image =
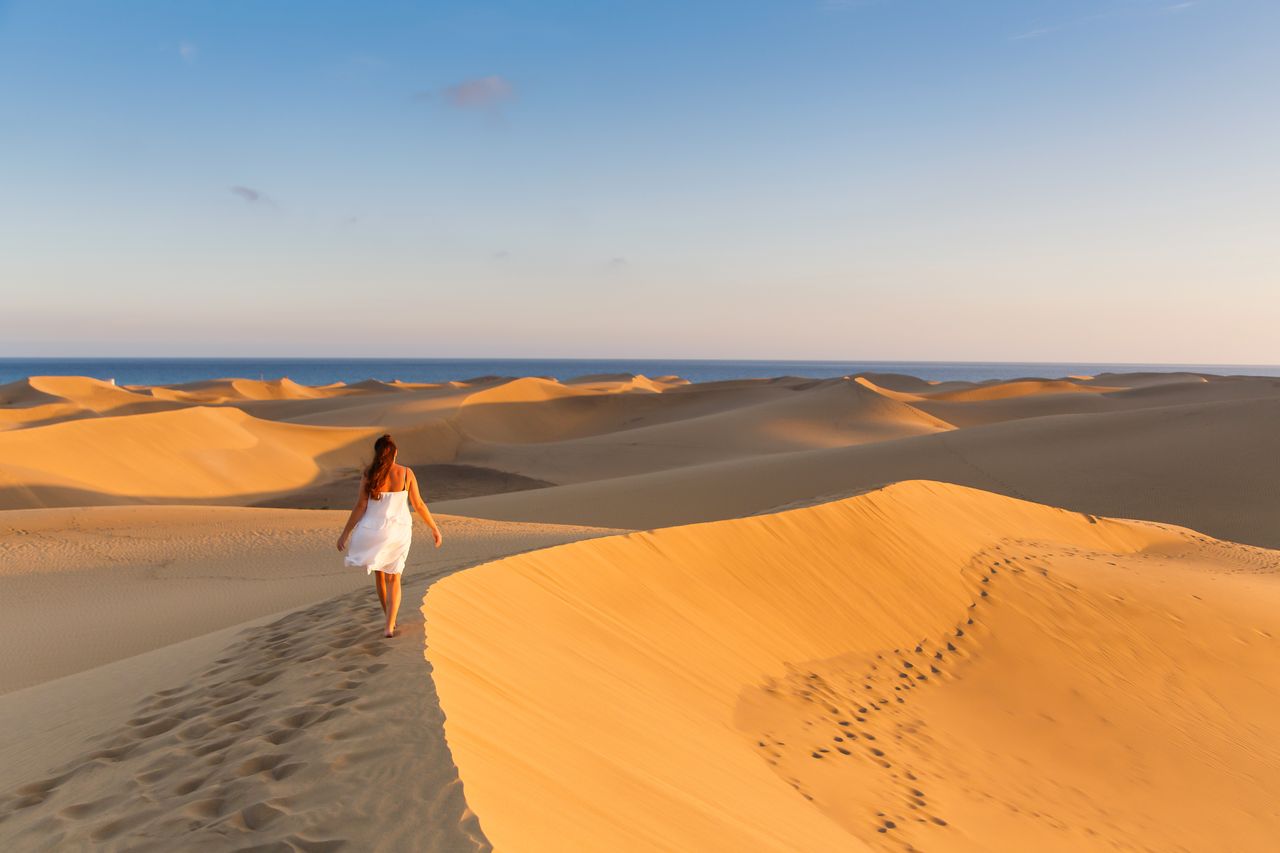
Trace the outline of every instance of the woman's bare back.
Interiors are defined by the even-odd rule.
[[[409,484],[409,468],[401,465],[395,465],[389,472],[387,477],[379,489],[379,500],[382,493],[407,491]]]

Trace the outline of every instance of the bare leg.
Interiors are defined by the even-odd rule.
[[[373,583],[378,589],[378,601],[382,606],[382,611],[385,615],[387,611],[387,576],[386,572],[373,572]]]
[[[394,635],[398,611],[401,601],[401,576],[397,574],[388,574],[387,579],[387,602],[386,611],[387,619],[385,636],[390,637]]]

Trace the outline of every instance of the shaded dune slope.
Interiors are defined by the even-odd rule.
[[[1269,849],[1280,823],[1273,809],[1280,789],[1280,673],[1276,670],[1280,553],[1219,542],[1181,528],[1097,518],[940,483],[907,482],[851,499],[773,515],[613,537],[505,559],[446,579],[426,595],[427,650],[446,717],[445,732],[471,804],[495,849],[893,850]]]
[[[1191,404],[1087,416],[1067,415],[1010,422],[872,444],[770,455],[542,490],[449,502],[450,512],[484,517],[632,528],[654,527],[748,515],[822,496],[840,496],[908,478],[940,480],[1096,514],[1162,520],[1197,528],[1221,538],[1280,548],[1280,430],[1280,398],[1209,404]]]

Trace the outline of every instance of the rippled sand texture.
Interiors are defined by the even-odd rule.
[[[443,580],[426,597],[427,646],[446,716],[445,730],[472,808],[499,849],[971,850],[1190,849],[1267,850],[1275,843],[1280,786],[1280,553],[1220,542],[1181,528],[1098,518],[943,484],[908,482],[844,501],[778,514],[601,539],[505,559]]]

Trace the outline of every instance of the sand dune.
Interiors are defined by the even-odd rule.
[[[0,507],[109,504],[131,501],[228,502],[304,486],[332,471],[350,469],[361,464],[375,430],[367,428],[351,429],[296,426],[255,419],[236,409],[197,407],[156,413],[75,421],[0,433]]]
[[[0,585],[7,607],[0,643],[10,652],[0,660],[0,693],[70,674],[268,614],[310,603],[368,584],[369,578],[344,566],[333,547],[346,513],[216,507],[152,507],[130,506],[0,512]],[[440,516],[451,545],[446,553],[421,546],[412,556],[409,566],[432,572],[507,551],[581,535],[583,528],[500,523]],[[57,619],[49,619],[54,604],[62,609]]]
[[[936,400],[961,401],[984,401],[1036,395],[1074,393],[1102,393],[1119,389],[1093,384],[1086,384],[1065,380],[1034,380],[1028,379],[982,385],[971,388],[930,394],[930,398]]]
[[[0,662],[0,848],[485,850],[620,849],[1263,850],[1277,832],[1276,553],[1205,537],[1280,548],[1280,378],[1147,374],[938,383],[884,373],[823,380],[799,377],[697,383],[627,374],[555,379],[494,377],[436,384],[373,381],[315,387],[240,379],[150,388],[44,376],[0,387],[0,640],[11,653]],[[343,569],[332,544],[375,435],[392,431],[446,527],[444,550],[415,549],[404,610],[439,577],[483,561],[430,592],[431,642],[467,795],[454,768],[416,622],[389,643],[378,636],[368,578]],[[616,529],[670,528],[492,560]]]
[[[124,415],[175,408],[173,404],[162,402],[103,381],[81,377],[43,377],[34,377],[0,386],[0,430],[36,426],[66,420],[104,415]]]
[[[149,388],[151,394],[158,397],[205,404],[261,400],[312,399],[347,393],[351,390],[341,384],[319,387],[306,386],[284,377],[276,380],[254,380],[235,378],[213,380],[168,386],[157,386]]]
[[[290,401],[274,401],[244,404],[239,407],[256,417],[311,426],[358,426],[375,425],[390,429],[422,426],[433,420],[447,421],[465,399],[468,392],[450,388],[405,390],[397,392],[365,393],[343,397]]]
[[[560,484],[604,479],[733,459],[741,459],[805,449],[852,446],[950,430],[952,425],[856,381],[840,379],[815,384],[802,390],[773,391],[760,401],[720,401],[714,411],[651,423],[553,443],[506,445],[471,443],[466,450],[466,458],[496,469],[516,471]]]
[[[1169,521],[1202,530],[1216,537],[1280,548],[1280,433],[1271,426],[1280,421],[1280,397],[1208,405],[1194,404],[1083,416],[1073,415],[1028,419],[867,445],[770,455],[540,490],[451,502],[448,511],[481,517],[633,528],[655,527],[747,515],[821,497],[844,495],[904,479],[936,479],[1097,514]]]
[[[860,375],[864,380],[879,387],[899,392],[918,393],[923,393],[945,386],[937,383],[902,374],[884,373],[868,373]]]
[[[537,480],[571,481],[806,447],[840,445],[947,429],[934,417],[847,382],[809,384],[800,392],[783,383],[728,383],[708,389],[635,377],[622,381],[599,379],[571,386],[544,379],[354,390],[352,385],[327,393],[282,380],[270,383],[227,380],[150,391],[167,394],[165,402],[89,380],[77,381],[75,404],[82,411],[96,396],[116,395],[167,411],[137,419],[101,418],[91,423],[48,423],[39,429],[14,430],[0,439],[0,506],[15,507],[98,504],[137,501],[259,503],[268,496],[318,487],[348,478],[360,460],[353,446],[382,430],[394,430],[406,462],[413,464],[455,463],[490,468]],[[554,457],[558,464],[545,469],[536,460]],[[53,452],[68,445],[77,452]]]
[[[913,482],[837,503],[775,515],[616,537],[511,558],[447,579],[426,597],[427,649],[446,716],[445,731],[471,804],[496,848],[511,850],[608,849],[1085,849],[1105,844],[1127,848],[1267,850],[1275,839],[1280,788],[1279,554],[1217,542],[1178,528],[1101,519],[941,484]]]
[[[951,425],[859,382],[846,379],[836,379],[765,401],[720,412],[647,427],[626,430],[623,439],[627,441],[680,444],[702,443],[719,447],[736,446],[739,453],[760,454],[803,448],[848,446],[949,430]]]
[[[429,583],[472,562],[609,532],[441,517],[449,547],[438,551],[418,545],[407,569],[401,638],[383,641],[377,604],[365,573],[343,567],[332,545],[344,513],[205,507],[130,507],[0,512],[0,598],[6,605],[0,640],[10,653],[0,660],[0,849],[218,850],[276,843],[307,849],[361,848],[406,849],[480,850],[488,847],[466,804],[440,730],[440,712],[421,656],[422,624],[413,607]]]
[[[666,382],[661,392],[625,390],[636,378],[594,377],[580,385],[533,379],[313,394],[129,416],[110,416],[112,403],[146,397],[86,379],[10,387],[9,398],[37,404],[57,393],[77,406],[100,405],[103,416],[0,432],[0,506],[19,507],[142,502],[313,505],[315,497],[348,491],[372,435],[391,429],[408,463],[484,470],[493,483],[561,484],[535,493],[481,495],[449,506],[452,511],[489,518],[636,528],[728,518],[915,478],[943,480],[1099,514],[1167,520],[1252,544],[1277,545],[1277,433],[1274,429],[1280,379],[1113,375],[1096,379],[1105,390],[1060,392],[1089,383],[1024,381],[980,386],[984,399],[936,399],[931,384],[887,377],[908,392],[883,389],[868,378],[817,381],[791,378],[684,385]]]
[[[661,420],[691,416],[700,396],[709,395],[716,397],[715,407],[724,407],[728,402],[723,390],[671,383],[671,396],[656,393],[654,383],[635,384],[634,380],[565,385],[549,380],[527,378],[509,382],[470,394],[460,405],[455,416],[459,430],[477,441],[500,443],[538,443],[598,435]]]
[[[568,384],[536,378],[419,385],[379,382],[311,389],[286,381],[223,380],[185,387],[186,403],[75,378],[9,387],[0,415],[10,428],[0,432],[0,507],[196,500],[248,505],[321,491],[348,481],[361,460],[358,445],[377,431],[392,430],[411,464],[448,464],[488,469],[512,477],[567,485],[605,481],[603,504],[564,495],[590,516],[574,518],[549,495],[539,495],[536,506],[495,500],[457,507],[489,517],[647,526],[719,518],[912,477],[942,479],[1110,514],[1146,515],[1145,502],[1165,511],[1149,483],[1124,473],[1129,462],[1108,449],[1112,437],[1138,454],[1138,463],[1171,483],[1180,503],[1208,505],[1193,496],[1201,481],[1212,481],[1210,455],[1267,454],[1270,433],[1239,420],[1266,414],[1231,407],[1280,399],[1280,379],[1173,374],[983,383],[929,383],[889,374],[817,381],[795,377],[696,384],[622,376],[586,377]],[[634,476],[702,477],[701,465],[742,464],[741,476],[757,471],[770,482],[682,510],[683,498],[654,513],[653,498],[627,501],[635,513],[615,506],[608,493],[648,486],[621,479]],[[1155,411],[1190,406],[1230,425],[1233,446],[1227,447],[1183,417],[1166,424]],[[1218,500],[1234,481],[1228,475],[1215,491],[1212,514],[1265,513],[1247,508],[1256,486]],[[763,474],[784,460],[767,457],[809,451],[831,451],[831,458],[795,457],[796,473]],[[1216,529],[1195,508],[1171,518],[1229,536],[1242,525]],[[1102,503],[1091,504],[1087,489],[1070,487],[1085,471],[1098,480]],[[139,420],[122,421],[137,405],[166,408]],[[1020,471],[1027,453],[1036,456],[1033,473]],[[64,443],[93,452],[63,454]],[[1143,448],[1144,430],[1161,436]],[[234,451],[254,442],[252,454]]]
[[[643,527],[729,517],[915,477],[940,479],[1105,514],[1168,519],[1259,544],[1275,544],[1275,431],[1270,429],[1280,385],[1274,378],[1133,374],[1071,380],[933,384],[888,374],[822,382],[793,377],[686,385],[663,379],[660,393],[628,391],[641,377],[595,377],[573,385],[540,379],[488,380],[430,386],[377,383],[307,390],[288,382],[218,381],[188,388],[256,399],[116,418],[138,403],[181,407],[91,379],[41,378],[6,386],[1,416],[49,405],[73,407],[68,421],[0,432],[0,506],[17,507],[165,501],[257,504],[346,486],[363,457],[362,445],[377,431],[392,430],[411,464],[448,464],[492,470],[500,477],[565,484],[562,490],[472,500],[453,508],[486,517]],[[74,421],[90,409],[100,416]]]
[[[1085,379],[1084,381],[1100,383],[1104,385],[1131,388],[1138,388],[1172,384],[1201,383],[1228,381],[1234,377],[1212,377],[1200,374],[1179,372],[1145,372],[1109,373],[1105,372]]]
[[[1041,383],[1014,383],[1025,386],[1037,385],[1044,390],[1030,393],[1006,394],[993,387],[986,396],[960,397],[952,394],[934,395],[913,401],[918,408],[963,427],[1063,414],[1091,414],[1194,403],[1205,404],[1271,398],[1280,395],[1280,380],[1253,377],[1243,380],[1224,378],[1210,383],[1200,377],[1192,381],[1138,383],[1133,386],[1075,386],[1077,391],[1056,391]],[[1095,393],[1079,393],[1081,389]]]
[[[618,373],[614,374],[593,374],[583,375],[566,380],[565,385],[578,386],[587,385],[599,387],[609,392],[618,393],[637,391],[659,393],[675,386],[689,384],[687,380],[673,376],[650,378],[641,374]]]

